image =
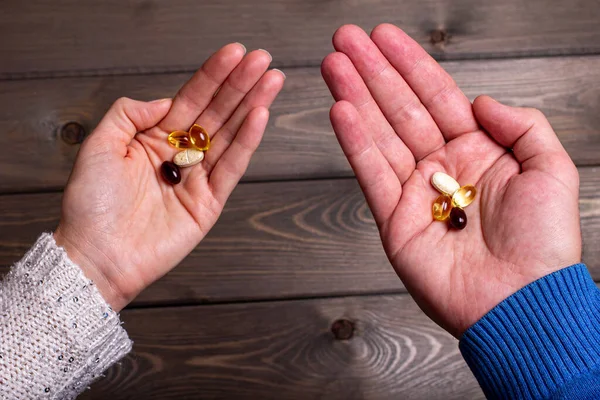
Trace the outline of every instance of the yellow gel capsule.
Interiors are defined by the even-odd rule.
[[[452,199],[446,195],[442,195],[437,198],[433,204],[432,209],[433,218],[438,221],[442,221],[446,220],[449,216],[452,208]]]
[[[174,131],[169,134],[168,139],[169,144],[174,147],[180,149],[188,149],[194,147],[190,139],[188,132],[182,131]]]
[[[473,202],[476,196],[477,191],[475,187],[471,185],[467,185],[462,187],[455,192],[452,197],[452,202],[454,207],[464,208]]]
[[[193,146],[198,150],[207,151],[210,147],[210,139],[208,134],[205,129],[195,123],[189,130],[189,137]]]

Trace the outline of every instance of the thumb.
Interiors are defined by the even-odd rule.
[[[100,140],[105,140],[117,146],[122,147],[129,144],[135,135],[137,133],[153,127],[165,117],[171,107],[172,99],[169,98],[146,102],[134,100],[123,97],[114,102],[113,104],[90,136],[95,136]]]
[[[473,102],[473,108],[476,118],[482,127],[501,145],[512,150],[515,157],[521,166],[521,171],[534,170],[546,172],[558,178],[570,187],[574,183],[578,186],[578,177],[576,168],[545,116],[539,110],[531,108],[510,107],[502,104],[488,96],[480,96]]]

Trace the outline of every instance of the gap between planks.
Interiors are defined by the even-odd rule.
[[[46,71],[19,73],[0,73],[0,82],[6,81],[37,80],[79,78],[112,77],[143,76],[163,75],[192,74],[199,68],[201,64],[191,66],[146,68],[141,67],[89,70]],[[483,62],[496,60],[500,61],[561,58],[586,58],[600,55],[600,51],[594,50],[585,50],[580,52],[572,53],[565,51],[557,51],[550,53],[543,52],[515,53],[465,54],[445,56],[431,55],[437,62],[458,62],[462,61],[475,62],[479,61]],[[274,61],[269,67],[290,70],[312,68],[320,68],[321,63],[289,64],[284,62]]]

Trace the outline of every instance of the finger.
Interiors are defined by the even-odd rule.
[[[462,134],[477,130],[478,126],[474,117],[470,101],[458,87],[450,75],[416,42],[400,29],[390,24],[382,24],[375,28],[371,34],[371,38],[383,54],[400,74],[416,94],[432,116],[447,141],[451,140]]]
[[[171,99],[163,99],[150,102],[144,102],[122,97],[116,101],[107,112],[91,135],[89,139],[93,141],[99,140],[114,149],[118,149],[124,156],[127,152],[127,147],[135,135],[137,133],[155,126],[168,113],[172,103]]]
[[[258,50],[250,53],[242,60],[225,81],[217,94],[204,111],[200,115],[194,123],[204,127],[211,136],[220,129],[226,122],[237,108],[247,94],[256,84],[266,71],[272,60],[271,56],[266,50]]]
[[[225,125],[217,132],[212,141],[210,150],[206,154],[206,158],[204,162],[205,169],[210,172],[212,168],[231,144],[240,128],[251,111],[257,108],[262,107],[269,108],[282,88],[286,76],[280,70],[271,70],[264,74],[260,80],[248,94]]]
[[[260,143],[267,125],[269,116],[268,108],[260,107],[251,111],[231,144],[219,160],[210,175],[209,180],[209,184],[212,188],[213,194],[219,203],[223,205],[245,172],[252,156],[258,147]]]
[[[330,117],[334,131],[343,150],[350,163],[377,223],[381,226],[390,216],[399,202],[402,191],[401,183],[387,160],[368,133],[368,129],[362,120],[357,110],[349,101],[339,101],[331,108]]]
[[[170,132],[176,130],[187,130],[211,101],[215,93],[235,68],[242,60],[246,51],[245,47],[238,43],[233,43],[225,46],[212,55],[192,77],[179,91],[174,99],[172,108],[163,121],[160,122],[159,126],[163,131]]]
[[[336,31],[333,40],[335,49],[347,55],[365,83],[371,95],[397,134],[411,151],[417,161],[421,160],[444,145],[446,141],[432,117],[408,84],[404,80],[400,74],[396,71],[365,32],[359,27],[352,25],[345,25]]]
[[[332,53],[325,58],[322,64],[322,75],[336,101],[344,100],[350,102],[358,112],[365,130],[371,136],[373,141],[385,158],[397,176],[401,183],[406,181],[414,169],[415,165],[415,158],[409,149],[399,137],[383,115],[379,107],[372,97],[362,79],[347,56],[342,53]]]
[[[501,145],[512,150],[515,157],[520,164],[522,171],[537,170],[546,172],[560,179],[570,187],[574,184],[578,186],[577,172],[576,168],[545,116],[538,109],[512,107],[504,105],[487,96],[481,96],[474,100],[473,106],[476,117],[486,131]]]

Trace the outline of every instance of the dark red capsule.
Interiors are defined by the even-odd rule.
[[[467,218],[466,214],[464,210],[458,207],[453,207],[450,213],[450,224],[453,228],[461,230],[465,228],[467,224]]]
[[[181,173],[179,168],[176,164],[172,163],[174,162],[164,161],[161,167],[161,174],[164,179],[170,184],[175,185],[181,182]]]

